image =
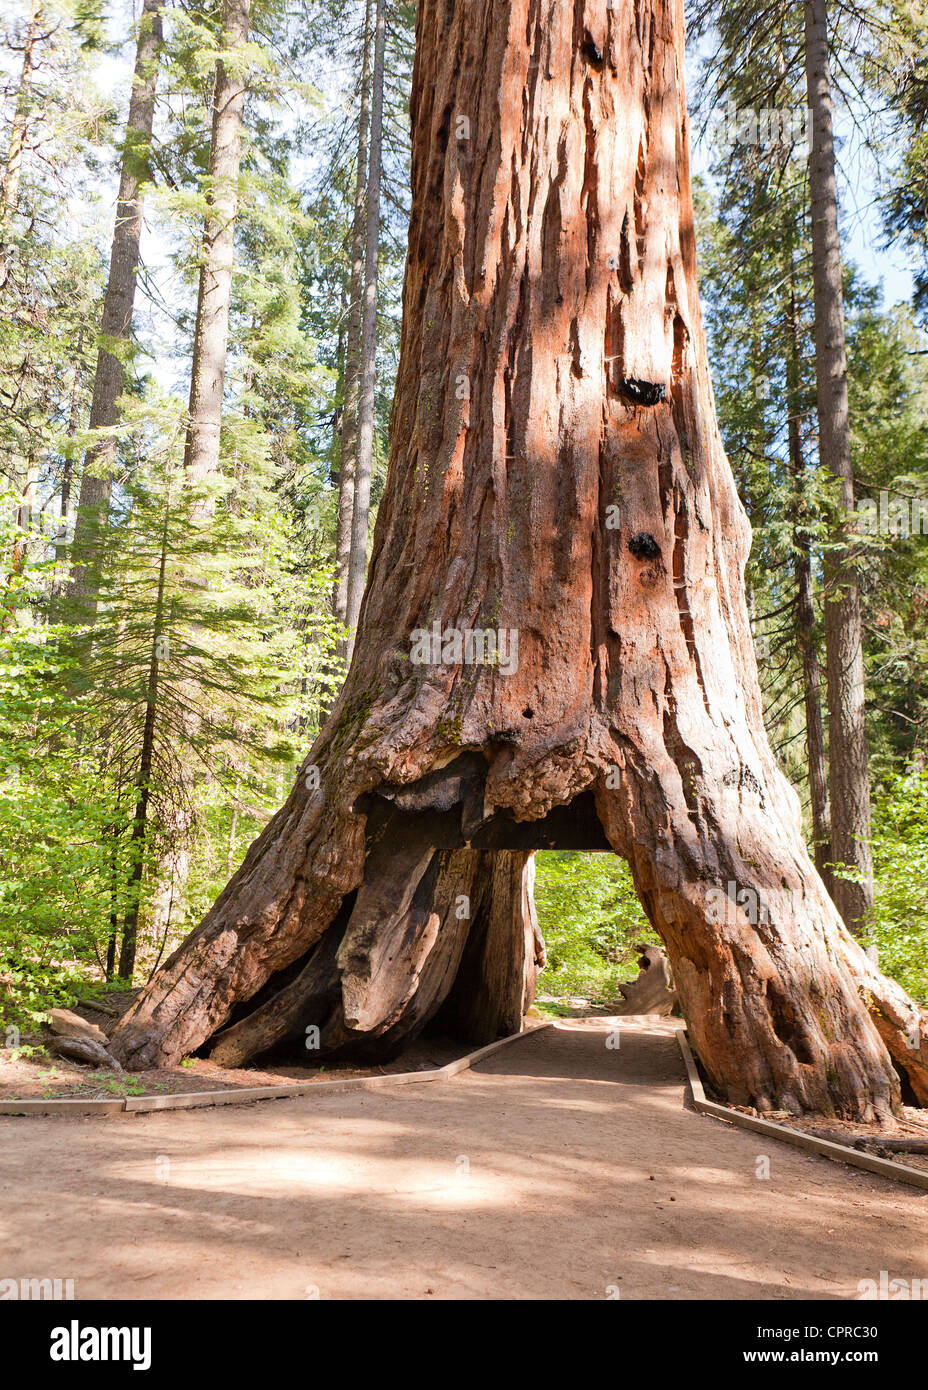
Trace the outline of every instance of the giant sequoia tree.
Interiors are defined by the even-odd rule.
[[[114,1049],[132,1067],[172,1062],[196,1047],[235,1065],[317,1025],[322,1053],[386,1056],[431,1020],[476,1041],[519,1027],[541,956],[532,902],[532,851],[540,846],[611,850],[628,858],[643,905],[667,946],[692,1038],[714,1082],[736,1102],[867,1116],[886,1114],[899,1101],[900,1077],[928,1104],[928,1021],[897,986],[880,976],[845,930],[803,845],[797,798],[776,767],[765,733],[742,580],[750,533],[716,429],[698,304],[679,0],[492,0],[420,0],[413,94],[413,204],[390,463],[354,656],[346,684],[293,790],[203,922],[154,977],[114,1036]]]

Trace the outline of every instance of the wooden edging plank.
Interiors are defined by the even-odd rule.
[[[351,1078],[338,1081],[284,1084],[279,1086],[249,1087],[201,1092],[178,1093],[171,1095],[126,1097],[125,1111],[136,1113],[250,1102],[268,1099],[288,1099],[316,1093],[327,1095],[358,1089],[377,1089],[385,1083],[412,1084],[433,1079],[429,1074],[403,1073],[394,1076]]]
[[[756,1116],[747,1115],[707,1099],[685,1031],[681,1029],[677,1035],[686,1070],[692,1104],[697,1111],[726,1121],[741,1128],[766,1135],[814,1154],[838,1161],[899,1181],[928,1190],[928,1170],[920,1170],[792,1129],[785,1125]]]
[[[222,1104],[244,1103],[266,1099],[282,1099],[312,1095],[330,1095],[353,1090],[375,1090],[394,1085],[413,1085],[430,1083],[453,1076],[470,1067],[483,1058],[514,1041],[551,1024],[544,1023],[507,1036],[438,1068],[420,1072],[386,1074],[381,1076],[352,1078],[329,1082],[312,1082],[230,1090],[179,1094],[168,1096],[126,1097],[125,1110],[140,1114],[169,1109],[183,1109]]]
[[[426,1084],[455,1076],[510,1043],[554,1025],[552,1021],[540,1023],[500,1039],[433,1070],[344,1079],[327,1082],[312,1082],[153,1096],[132,1096],[103,1100],[87,1100],[66,1098],[42,1100],[0,1101],[0,1115],[99,1115],[121,1113],[148,1113],[167,1110],[191,1109],[217,1105],[240,1104],[269,1099],[284,1099],[312,1095],[328,1095],[357,1090],[377,1090],[388,1086]]]
[[[89,1115],[100,1115],[122,1113],[125,1107],[123,1098],[97,1100],[77,1098],[0,1100],[0,1115],[17,1115],[21,1116],[54,1114]]]

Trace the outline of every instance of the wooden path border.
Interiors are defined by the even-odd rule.
[[[705,1093],[685,1031],[681,1028],[677,1033],[681,1053],[686,1068],[691,1102],[698,1112],[726,1121],[731,1124],[787,1143],[811,1153],[863,1169],[888,1178],[928,1190],[928,1171],[911,1168],[904,1164],[869,1154],[842,1144],[838,1144],[791,1128],[787,1125],[744,1113],[708,1100]]]
[[[518,1039],[552,1026],[553,1020],[539,1023],[497,1040],[440,1067],[422,1071],[342,1079],[329,1082],[298,1082],[273,1086],[232,1088],[210,1091],[100,1099],[65,1098],[47,1099],[0,1100],[0,1115],[60,1115],[100,1116],[127,1113],[148,1113],[167,1110],[182,1110],[228,1104],[242,1104],[263,1100],[330,1095],[353,1090],[375,1090],[394,1085],[427,1084],[452,1077]]]

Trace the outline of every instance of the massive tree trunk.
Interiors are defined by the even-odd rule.
[[[750,532],[716,428],[698,303],[683,66],[682,0],[586,0],[571,7],[517,0],[476,7],[461,0],[421,0],[413,88],[413,205],[390,461],[354,658],[345,686],[294,787],[204,921],[157,974],[119,1027],[112,1046],[130,1067],[170,1063],[197,1047],[231,1065],[303,1035],[315,1054],[385,1055],[430,1020],[475,1039],[518,1025],[540,957],[530,895],[531,849],[610,849],[628,858],[643,905],[664,941],[693,1041],[715,1085],[738,1103],[857,1116],[886,1115],[899,1101],[890,1051],[928,1102],[928,1022],[898,987],[881,978],[843,927],[803,845],[797,797],[777,768],[766,737],[742,581]]]
[[[828,34],[828,0],[805,0],[805,64],[812,131],[809,167],[812,227],[816,373],[820,461],[835,478],[843,520],[840,535],[846,543],[825,552],[825,633],[829,722],[829,767],[832,853],[836,863],[850,866],[857,878],[833,878],[834,897],[848,929],[859,935],[873,904],[871,824],[860,596],[852,546],[847,537],[854,511],[854,484],[851,458],[846,349]]]
[[[147,179],[162,38],[161,0],[144,0],[139,26],[135,67],[124,143],[115,221],[89,420],[91,431],[102,431],[86,453],[79,495],[73,547],[73,564],[69,593],[78,620],[93,625],[97,613],[102,534],[109,506],[116,448],[114,429],[119,419],[118,401],[124,390],[126,357],[131,333],[143,221],[142,183]]]

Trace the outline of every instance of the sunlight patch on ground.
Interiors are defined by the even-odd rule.
[[[512,1170],[492,1176],[487,1172],[491,1162],[476,1156],[450,1154],[448,1160],[414,1159],[405,1156],[365,1158],[349,1151],[335,1155],[328,1148],[325,1158],[314,1153],[301,1154],[285,1149],[255,1151],[251,1149],[225,1152],[215,1160],[180,1158],[162,1164],[159,1178],[154,1176],[152,1159],[108,1169],[111,1180],[150,1186],[154,1180],[163,1185],[166,1203],[171,1201],[171,1192],[210,1192],[243,1197],[279,1197],[282,1188],[307,1194],[343,1197],[360,1196],[402,1201],[426,1196],[447,1206],[505,1205],[531,1193],[533,1199],[556,1196],[571,1192],[570,1170],[562,1178],[538,1162],[522,1163],[524,1171]]]

